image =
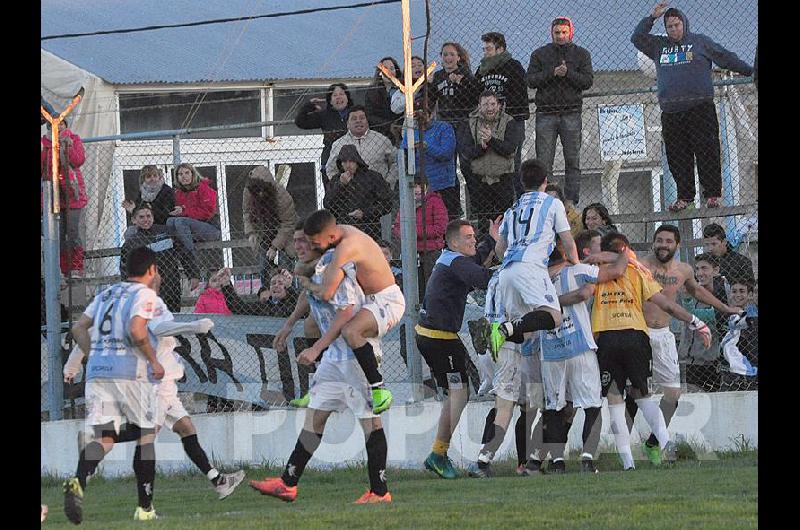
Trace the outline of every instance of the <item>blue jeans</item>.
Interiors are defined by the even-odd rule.
[[[206,222],[187,217],[168,217],[167,222],[168,232],[177,238],[187,251],[195,253],[194,240],[201,241],[213,241],[222,239],[220,230],[213,225]]]
[[[548,114],[536,113],[535,122],[535,146],[537,159],[544,163],[547,167],[548,177],[552,177],[552,170],[556,148],[556,138],[560,136],[565,162],[565,179],[564,192],[565,198],[577,205],[579,201],[580,183],[580,151],[582,139],[582,124],[580,111],[564,114]]]

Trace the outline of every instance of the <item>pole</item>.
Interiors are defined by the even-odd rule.
[[[173,167],[176,168],[181,163],[180,144],[180,136],[176,135],[173,138]],[[177,172],[175,172],[175,178],[177,178]]]

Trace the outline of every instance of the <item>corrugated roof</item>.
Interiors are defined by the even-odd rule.
[[[370,77],[378,58],[388,55],[402,58],[402,35],[399,3],[353,9],[185,28],[164,29],[137,33],[94,36],[42,41],[42,48],[114,84],[264,81]],[[652,9],[652,1],[619,0],[600,7],[595,0],[572,0],[567,8],[558,6],[556,0],[431,0],[432,34],[428,55],[437,59],[439,48],[446,39],[461,42],[472,53],[474,69],[481,54],[480,34],[491,30],[505,33],[510,53],[527,67],[529,52],[549,41],[549,23],[555,16],[570,16],[576,25],[575,42],[591,51],[595,70],[637,70],[636,52],[629,40],[635,24]],[[87,32],[255,15],[320,7],[354,4],[359,0],[168,0],[42,0],[41,36]],[[687,0],[679,6],[688,16],[692,30],[706,34],[751,64],[754,55],[757,35],[757,0]],[[424,0],[411,0],[413,36],[425,34]],[[423,38],[414,42],[414,52],[422,55]],[[663,32],[663,25],[659,20],[653,32]]]

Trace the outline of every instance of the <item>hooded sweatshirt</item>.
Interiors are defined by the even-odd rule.
[[[269,245],[277,250],[284,251],[292,257],[296,254],[291,243],[295,224],[297,220],[294,202],[292,197],[284,187],[277,183],[272,173],[267,167],[262,165],[252,169],[247,179],[243,192],[243,200],[242,205],[244,232],[246,237],[256,234],[260,247],[264,240],[269,241]],[[256,190],[255,194],[251,193],[251,189]]]
[[[703,34],[691,33],[687,17],[679,9],[671,8],[665,13],[664,22],[666,26],[667,14],[675,13],[682,19],[684,27],[684,37],[679,41],[673,41],[667,36],[649,35],[656,20],[649,15],[640,21],[630,39],[635,47],[654,61],[657,73],[658,97],[662,111],[666,113],[683,112],[704,103],[713,101],[712,62],[718,66],[745,75],[752,75],[752,68],[734,54]]]
[[[530,112],[528,102],[528,93],[525,78],[525,71],[522,65],[512,57],[508,50],[494,56],[482,58],[480,65],[475,74],[479,89],[478,95],[485,90],[490,90],[496,94],[500,103],[505,105],[504,111],[516,119],[521,120],[526,120],[530,118]]]

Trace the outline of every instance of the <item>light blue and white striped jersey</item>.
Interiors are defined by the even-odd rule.
[[[159,362],[165,370],[165,374],[161,381],[173,380],[174,381],[182,378],[184,374],[184,367],[181,360],[174,350],[177,345],[177,340],[172,336],[158,336],[157,340],[156,355]],[[161,323],[174,321],[174,317],[161,297],[157,296],[156,307],[153,314],[153,318],[148,322],[148,330],[154,334],[154,331]],[[150,382],[159,383],[159,380],[152,379]]]
[[[500,267],[494,271],[494,272],[488,283],[486,292],[484,316],[491,323],[506,321],[504,306],[500,297],[497,293],[497,287],[499,280]]]
[[[559,200],[543,192],[533,191],[524,193],[504,215],[500,230],[500,234],[506,241],[508,245],[502,264],[502,269],[514,262],[534,263],[546,269],[549,257],[555,245],[555,238],[557,233],[571,230],[563,203]]]
[[[590,300],[572,305],[562,305],[562,324],[555,330],[549,330],[541,334],[542,357],[544,361],[559,361],[578,356],[589,350],[596,351],[597,347],[591,330],[591,319]],[[552,280],[559,296],[578,289],[588,283],[596,284],[599,271],[598,265],[579,264],[563,268]]]
[[[345,275],[330,301],[326,302],[319,299],[312,295],[307,296],[312,314],[323,336],[329,330],[338,310],[349,305],[354,305],[354,313],[360,310],[366,299],[363,291],[356,279],[355,263],[349,262],[342,267]],[[323,355],[323,361],[342,361],[355,358],[353,351],[340,334],[325,351]],[[325,269],[332,260],[334,249],[329,249],[317,262],[314,275],[310,280],[316,284],[321,284]],[[376,349],[376,354],[380,353]]]
[[[149,369],[144,355],[132,344],[129,334],[130,323],[135,316],[139,316],[149,321],[153,318],[157,303],[157,295],[153,290],[138,282],[121,282],[106,289],[96,296],[83,313],[94,321],[90,331],[91,344],[86,371],[88,381],[95,378],[104,379],[147,380]],[[148,328],[148,335],[153,348],[157,348],[157,338]]]

